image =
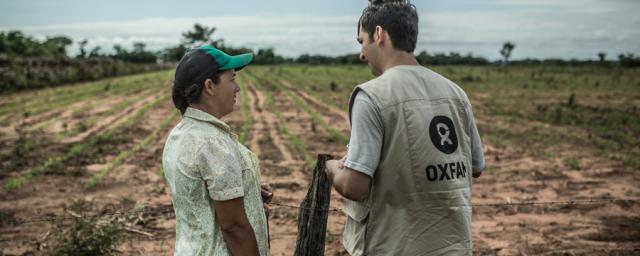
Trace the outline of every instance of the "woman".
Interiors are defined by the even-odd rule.
[[[268,230],[263,201],[269,201],[272,195],[270,188],[260,185],[260,176],[257,157],[239,142],[226,123],[219,119],[232,112],[239,88],[235,81],[236,72],[249,64],[253,57],[251,53],[231,56],[209,45],[204,45],[190,51],[182,58],[176,69],[173,91],[173,102],[181,112],[183,117],[167,138],[163,154],[163,167],[166,179],[170,187],[174,209],[176,214],[176,234],[175,255],[269,255],[268,246]]]

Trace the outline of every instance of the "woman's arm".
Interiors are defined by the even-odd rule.
[[[244,207],[243,197],[233,199],[224,201],[213,201],[213,207],[221,229],[224,240],[232,256],[233,255],[259,255],[256,237],[252,228],[247,218]]]

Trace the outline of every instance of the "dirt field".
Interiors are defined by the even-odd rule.
[[[446,67],[435,70],[461,84],[471,99],[483,139],[487,168],[473,186],[473,225],[474,255],[640,255],[640,203],[627,201],[601,202],[573,204],[495,205],[524,202],[550,202],[618,198],[640,199],[638,155],[640,151],[640,82],[637,70],[558,70],[539,67],[506,71],[493,68]],[[16,221],[58,216],[73,219],[73,214],[89,215],[117,211],[145,210],[136,215],[118,218],[128,228],[126,240],[118,245],[117,252],[123,255],[172,255],[175,235],[175,220],[169,210],[171,198],[161,170],[161,157],[165,136],[180,119],[169,98],[172,72],[166,71],[0,97],[0,168],[0,255],[46,254],[59,240],[70,220],[29,222],[17,225]],[[345,153],[349,127],[345,104],[353,86],[371,78],[364,66],[329,67],[315,66],[255,66],[242,71],[238,79],[243,91],[235,111],[223,119],[235,129],[249,148],[260,156],[263,180],[275,189],[274,203],[299,206],[307,191],[310,170],[317,153],[326,153],[341,156]],[[292,255],[296,242],[298,209],[273,204],[270,225],[272,255]],[[330,214],[325,255],[346,255],[340,243],[345,216],[339,212]],[[344,200],[333,190],[331,207],[341,208]],[[557,72],[551,82],[546,74]],[[609,121],[606,125],[598,121],[606,117]]]

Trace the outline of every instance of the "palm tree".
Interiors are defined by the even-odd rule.
[[[189,31],[182,33],[183,39],[185,45],[208,44],[210,44],[217,47],[220,40],[214,40],[211,38],[216,29],[215,27],[208,27],[195,23],[193,29],[193,31]]]
[[[516,45],[513,43],[509,41],[505,42],[507,43],[504,43],[503,47],[500,51],[500,54],[504,57],[504,61],[503,64],[506,65],[508,64],[508,60],[511,55],[512,52]]]

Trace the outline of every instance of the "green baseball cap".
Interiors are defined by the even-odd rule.
[[[210,45],[203,45],[194,49],[200,50],[208,55],[212,56],[218,64],[218,70],[222,71],[231,69],[238,70],[242,69],[246,66],[252,61],[253,57],[253,53],[248,53],[232,56]]]

